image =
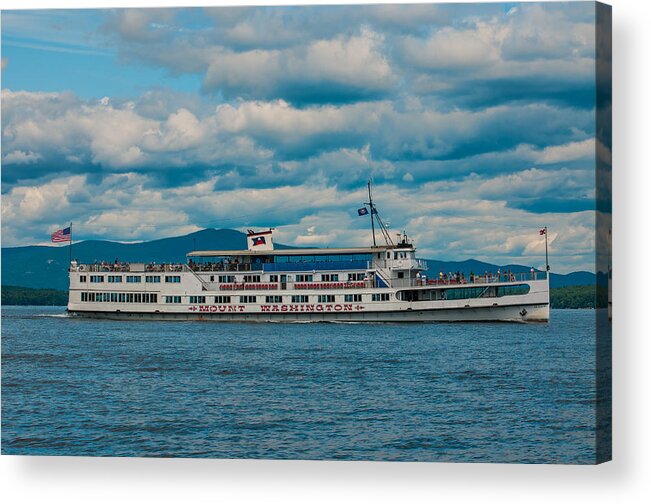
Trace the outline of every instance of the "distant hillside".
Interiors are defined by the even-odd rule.
[[[90,240],[73,244],[73,257],[84,263],[92,263],[96,261],[112,261],[116,260],[134,262],[185,262],[186,253],[193,250],[208,249],[246,249],[246,235],[238,231],[225,229],[207,229],[183,236],[162,239],[139,243],[127,244],[108,241]],[[10,285],[34,288],[52,288],[60,290],[68,290],[67,268],[69,257],[68,246],[27,246],[25,247],[2,248],[2,285]]]
[[[83,241],[73,245],[73,257],[84,263],[116,260],[134,262],[184,262],[189,251],[213,249],[233,250],[246,248],[246,235],[238,231],[226,229],[206,229],[188,235],[130,244],[96,240]],[[20,247],[2,248],[2,285],[7,285],[34,288],[47,288],[67,291],[68,287],[67,267],[69,256],[68,246],[26,246]],[[474,260],[456,261],[428,260],[428,277],[435,278],[440,272],[462,272],[467,276],[472,272],[481,274],[485,271],[496,272],[498,268],[515,272],[528,272],[531,266],[515,265],[496,265]],[[551,273],[551,287],[559,287],[595,284],[596,278],[592,272],[575,272],[565,275]],[[287,245],[275,244],[278,249],[287,248]]]

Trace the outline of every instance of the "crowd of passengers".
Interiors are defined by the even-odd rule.
[[[496,273],[485,271],[483,275],[477,274],[471,271],[467,279],[463,272],[446,272],[440,271],[438,279],[428,279],[426,274],[418,272],[416,278],[418,285],[437,284],[459,284],[489,282],[516,282],[516,274],[509,269],[504,271],[498,269]],[[188,267],[194,271],[236,271],[244,269],[250,269],[251,264],[240,264],[237,258],[231,261],[227,258],[223,261],[211,263],[195,263],[191,258],[188,262]],[[130,262],[120,262],[116,257],[115,262],[95,261],[90,270],[100,272],[130,272]],[[179,272],[183,270],[183,263],[160,263],[150,262],[145,265],[145,272]],[[535,279],[536,275],[535,269],[531,266],[530,273],[531,279]]]
[[[509,269],[502,271],[500,267],[495,273],[486,271],[482,274],[477,274],[471,271],[467,278],[463,272],[446,272],[440,271],[438,279],[432,279],[428,280],[425,274],[417,273],[417,284],[460,284],[473,283],[506,282],[512,282],[516,281],[516,274]],[[533,267],[529,270],[531,279],[535,279],[536,275],[535,269]]]
[[[96,261],[90,266],[90,270],[96,272],[130,272],[130,262],[120,261],[116,258],[114,262],[100,261]],[[164,263],[158,264],[154,262],[151,262],[145,265],[145,272],[179,272],[183,270],[183,264],[179,263]],[[78,260],[75,261],[79,264]]]

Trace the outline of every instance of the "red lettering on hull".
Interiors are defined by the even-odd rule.
[[[343,304],[291,304],[287,305],[283,304],[277,304],[269,305],[265,304],[260,306],[260,312],[266,313],[271,312],[324,312],[358,311],[366,309],[363,305]],[[246,305],[194,305],[188,307],[188,310],[194,312],[207,313],[246,312]]]

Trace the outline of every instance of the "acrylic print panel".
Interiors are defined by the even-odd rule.
[[[610,459],[611,98],[610,7],[592,2],[379,5],[2,11],[2,454],[595,464]]]

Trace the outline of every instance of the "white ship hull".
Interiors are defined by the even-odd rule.
[[[336,293],[337,301],[330,303],[314,303],[298,304],[289,302],[272,304],[263,303],[257,304],[189,304],[167,305],[108,303],[69,303],[68,310],[73,315],[116,320],[166,320],[189,321],[244,322],[385,322],[439,322],[472,321],[544,322],[549,320],[548,286],[546,280],[535,280],[527,283],[531,291],[524,295],[451,300],[425,301],[345,302],[341,291]],[[377,293],[385,293],[396,299],[399,290],[391,289],[375,289],[368,291],[356,289],[344,293],[368,298]],[[324,291],[305,291],[305,295],[315,299]],[[477,288],[505,285],[509,284],[472,284]],[[208,299],[222,291],[200,293]],[[248,295],[263,297],[260,292],[247,291]],[[443,287],[419,289],[426,291],[438,290]],[[289,296],[287,292],[280,293],[274,290],[274,294]]]
[[[440,308],[436,309],[367,312],[361,313],[337,312],[305,313],[282,313],[276,314],[244,312],[240,313],[201,313],[116,311],[68,310],[72,315],[77,316],[113,320],[190,321],[285,323],[316,323],[323,322],[346,323],[388,323],[431,322],[547,322],[549,318],[549,306],[544,304],[533,305],[520,304],[511,306],[495,307],[477,307],[453,309]]]

